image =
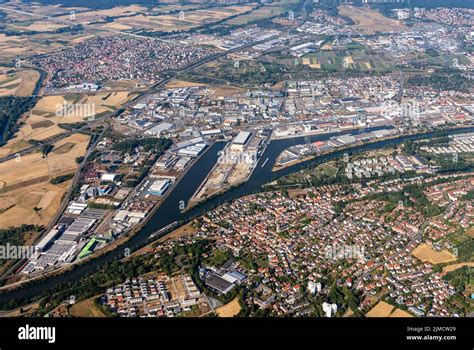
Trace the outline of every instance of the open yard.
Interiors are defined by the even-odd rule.
[[[383,301],[381,301],[373,307],[366,315],[366,317],[388,317],[392,312],[394,308],[395,307]]]
[[[69,314],[74,317],[106,317],[102,310],[94,303],[94,298],[87,299],[77,303],[71,306],[69,310]]]
[[[426,261],[433,264],[448,263],[456,260],[455,256],[449,252],[444,250],[440,252],[436,251],[426,244],[424,243],[415,248],[412,254],[417,258],[424,262]]]
[[[175,88],[193,87],[200,86],[206,86],[206,84],[199,83],[195,82],[191,82],[179,80],[173,80],[166,84],[166,88],[170,89]]]
[[[233,317],[239,313],[241,309],[241,305],[240,307],[238,296],[231,301],[231,302],[216,309],[216,313],[217,313],[219,317]]]
[[[172,240],[176,240],[184,236],[192,235],[193,234],[197,232],[197,230],[192,226],[192,222],[190,222],[174,230],[170,233],[160,238],[158,241],[160,243]]]
[[[456,270],[465,266],[474,267],[474,262],[463,262],[465,263],[460,263],[449,265],[443,267],[443,273],[451,272],[452,271]]]
[[[248,90],[243,88],[235,86],[229,85],[217,85],[219,86],[214,86],[210,88],[213,92],[213,96],[216,97],[227,97],[245,93]]]

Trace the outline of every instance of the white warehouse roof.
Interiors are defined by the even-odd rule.
[[[235,138],[233,142],[235,144],[245,144],[248,140],[251,134],[251,132],[249,132],[241,131]]]

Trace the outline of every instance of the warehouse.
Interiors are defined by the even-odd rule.
[[[171,181],[168,179],[159,179],[161,180],[157,180],[148,188],[148,193],[152,195],[162,196],[166,191],[170,185]]]
[[[179,150],[179,149],[191,146],[196,144],[205,142],[203,138],[201,137],[197,137],[192,139],[183,141],[176,143],[174,149],[173,147],[173,151]]]
[[[242,152],[244,150],[245,146],[248,142],[249,141],[251,136],[251,132],[247,132],[241,131],[234,139],[230,147],[231,151],[238,151]]]
[[[87,205],[88,204],[84,203],[71,202],[67,209],[67,211],[71,214],[78,215],[82,213],[87,207]]]
[[[249,132],[241,131],[235,138],[233,142],[235,144],[240,145],[244,145],[248,142],[249,138],[250,140],[251,132]]]
[[[205,143],[199,143],[194,145],[183,148],[178,151],[178,155],[183,156],[187,156],[196,157],[206,148],[207,144]]]
[[[338,137],[337,140],[345,145],[353,143],[357,141],[355,137],[351,135],[345,135]]]
[[[53,241],[61,232],[61,230],[57,229],[54,229],[50,230],[46,236],[45,236],[37,243],[36,248],[38,251],[43,252]]]
[[[164,132],[171,129],[174,125],[170,123],[164,122],[161,123],[149,129],[144,134],[156,136],[160,137]]]
[[[118,176],[118,174],[106,173],[104,174],[103,174],[101,178],[101,182],[111,182],[115,181],[115,180]]]

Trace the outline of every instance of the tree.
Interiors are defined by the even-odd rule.
[[[41,149],[41,151],[43,156],[44,157],[42,158],[47,157],[48,154],[53,150],[54,146],[50,144],[44,144]]]

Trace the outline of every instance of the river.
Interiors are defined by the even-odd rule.
[[[300,170],[313,164],[342,156],[348,150],[342,150],[329,154],[322,155],[310,160],[273,172],[272,169],[279,154],[287,148],[299,144],[329,139],[334,136],[348,134],[353,135],[386,128],[388,127],[374,127],[363,129],[346,131],[271,141],[262,155],[254,171],[248,181],[240,186],[232,188],[226,192],[215,197],[183,213],[180,209],[187,203],[217,161],[218,154],[225,146],[226,142],[215,142],[202,156],[185,175],[140,231],[122,246],[112,251],[85,263],[62,275],[54,276],[22,288],[0,294],[0,302],[16,299],[34,297],[62,282],[73,281],[90,274],[97,269],[104,263],[118,257],[123,256],[126,248],[132,250],[147,243],[151,234],[176,221],[186,221],[232,199],[257,191],[265,184],[278,178]],[[399,138],[379,141],[369,144],[359,145],[351,148],[350,152],[366,151],[400,143],[410,140],[432,137],[436,132],[429,132],[419,135],[412,135]],[[474,127],[452,130],[450,133],[473,132]]]

